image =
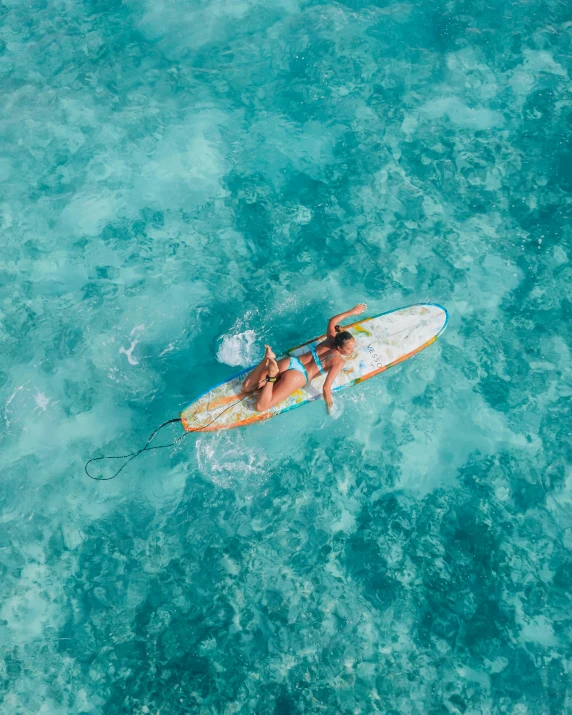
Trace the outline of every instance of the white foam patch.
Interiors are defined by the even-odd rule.
[[[129,348],[127,349],[123,347],[119,348],[119,353],[126,355],[129,364],[134,365],[134,366],[139,364],[137,359],[133,356],[133,352],[135,348],[139,341],[135,339],[131,343]]]
[[[20,385],[14,390],[8,399],[5,405],[4,412],[4,416],[6,427],[9,427],[11,423],[10,416],[11,411],[12,407],[11,407],[14,400],[18,394],[20,392],[24,389],[24,385]]]
[[[259,448],[249,447],[244,443],[242,437],[236,433],[231,435],[224,434],[218,435],[207,435],[196,440],[196,452],[199,469],[205,478],[224,488],[231,488],[237,483],[252,485],[258,485],[265,472],[265,467],[267,460],[265,453]]]
[[[344,411],[343,401],[339,397],[333,396],[333,404],[329,411],[329,416],[333,419],[339,419],[342,415]]]
[[[246,367],[255,364],[261,356],[256,345],[256,332],[252,330],[247,330],[241,333],[224,335],[217,351],[217,360],[222,363],[232,366],[239,366]]]
[[[51,401],[52,400],[42,393],[36,388],[36,394],[34,398],[37,406],[37,409],[43,412],[45,412]]]

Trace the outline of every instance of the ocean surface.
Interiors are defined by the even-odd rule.
[[[10,715],[133,715],[475,714],[558,715],[572,712],[572,417],[572,7],[568,0],[395,2],[259,0],[2,0],[0,15],[0,713]],[[260,359],[266,341],[278,352],[324,332],[329,317],[364,300],[371,315],[416,302],[438,302],[450,311],[449,327],[435,345],[381,376],[337,396],[333,417],[321,401],[244,430],[187,437],[174,447],[142,455],[111,482],[90,481],[83,465],[92,456],[128,454],[196,395]],[[182,433],[175,424],[157,437],[167,444]],[[93,471],[109,476],[118,464],[97,462]]]

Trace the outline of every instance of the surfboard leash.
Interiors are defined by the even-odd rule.
[[[224,413],[244,400],[251,393],[247,393],[242,397],[229,405],[216,416],[212,421],[201,427],[191,431],[187,431],[172,442],[168,444],[149,447],[149,445],[161,429],[172,423],[181,422],[181,418],[179,417],[168,420],[156,428],[150,436],[142,449],[127,455],[115,456],[104,456],[92,458],[86,462],[84,469],[88,477],[95,481],[109,481],[116,478],[127,465],[140,454],[146,451],[158,450],[175,446],[187,436],[192,433],[201,431],[207,428],[219,419]],[[128,460],[110,477],[97,477],[90,474],[88,470],[88,465],[92,462],[103,460],[116,460],[119,459],[124,459]]]

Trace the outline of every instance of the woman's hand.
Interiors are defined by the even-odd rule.
[[[357,315],[363,313],[367,307],[367,304],[363,303],[361,303],[357,305],[350,311],[350,314],[355,315]]]

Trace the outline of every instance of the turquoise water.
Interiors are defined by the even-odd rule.
[[[97,714],[506,713],[543,715],[570,712],[572,539],[571,419],[572,219],[572,11],[566,2],[329,3],[288,0],[21,2],[0,4],[0,251],[1,522],[0,539],[0,711],[11,714]],[[281,350],[321,333],[329,316],[364,300],[371,315],[422,300],[441,303],[450,311],[450,327],[434,346],[390,372],[337,397],[334,418],[320,401],[261,425],[217,435],[189,436],[173,449],[142,456],[111,483],[91,482],[82,469],[92,455],[126,453],[142,445],[155,426],[175,415],[191,398],[259,358],[264,341]]]

